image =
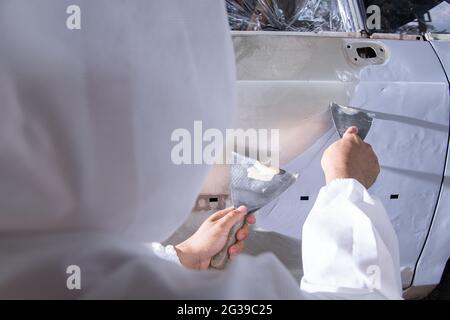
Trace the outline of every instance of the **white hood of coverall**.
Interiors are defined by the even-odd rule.
[[[208,168],[204,165],[174,165],[171,160],[171,133],[179,127],[192,131],[194,120],[202,120],[204,128],[223,128],[229,124],[235,102],[233,53],[227,32],[224,5],[219,1],[196,1],[194,6],[190,1],[113,1],[109,0],[77,1],[81,9],[81,30],[67,30],[66,25],[68,1],[53,0],[33,1],[13,0],[0,2],[0,111],[0,192],[1,232],[44,232],[84,230],[100,230],[146,241],[160,241],[169,236],[189,214]]]

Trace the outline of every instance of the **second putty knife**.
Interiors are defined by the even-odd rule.
[[[371,127],[373,119],[373,115],[370,113],[350,107],[340,105],[332,102],[330,106],[333,122],[341,138],[348,128],[354,126],[358,128],[358,134],[363,141],[368,133]]]
[[[233,152],[233,164],[231,166],[231,181],[230,185],[232,202],[234,207],[237,208],[242,205],[246,206],[248,214],[252,213],[263,207],[283,193],[286,190],[297,180],[297,174],[292,174],[281,169],[265,166],[258,161]],[[218,269],[223,269],[228,261],[228,248],[236,242],[236,232],[243,226],[244,221],[233,226],[228,237],[225,247],[211,259],[211,267]]]

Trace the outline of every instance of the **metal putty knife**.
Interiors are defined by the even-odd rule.
[[[297,174],[293,174],[281,169],[269,167],[262,164],[258,161],[233,152],[233,163],[231,166],[231,181],[230,185],[232,202],[234,207],[237,208],[242,205],[246,206],[248,214],[252,213],[260,209],[279,196],[295,182],[298,176]],[[228,261],[228,248],[236,242],[236,233],[243,225],[246,221],[243,221],[233,226],[228,237],[227,242],[223,249],[211,259],[210,267],[217,269],[223,269]]]
[[[333,102],[330,104],[330,108],[332,115],[333,122],[341,138],[348,128],[354,126],[358,128],[358,134],[363,141],[368,133],[371,127],[373,119],[373,114],[347,106],[342,106]]]

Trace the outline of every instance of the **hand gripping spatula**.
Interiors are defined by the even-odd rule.
[[[337,104],[332,102],[330,105],[330,108],[332,115],[333,122],[341,138],[348,128],[354,126],[358,128],[358,134],[363,141],[368,133],[371,127],[374,116],[373,114],[357,109],[351,107],[343,106]]]
[[[234,207],[237,208],[242,205],[246,206],[248,214],[255,212],[279,196],[295,182],[298,176],[297,174],[292,174],[284,170],[266,166],[262,164],[258,161],[233,152],[233,163],[230,168],[231,172],[231,181],[230,185],[232,202]],[[236,233],[243,225],[245,221],[234,225],[229,234],[225,247],[211,259],[211,267],[217,269],[223,269],[228,261],[228,248],[236,242]]]

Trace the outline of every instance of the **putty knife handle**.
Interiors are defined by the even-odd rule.
[[[231,229],[226,243],[223,249],[212,258],[211,261],[210,265],[212,268],[219,269],[224,269],[229,258],[228,251],[228,250],[232,245],[236,243],[236,234],[239,229],[244,225],[245,221],[245,219],[240,222],[236,223]]]

